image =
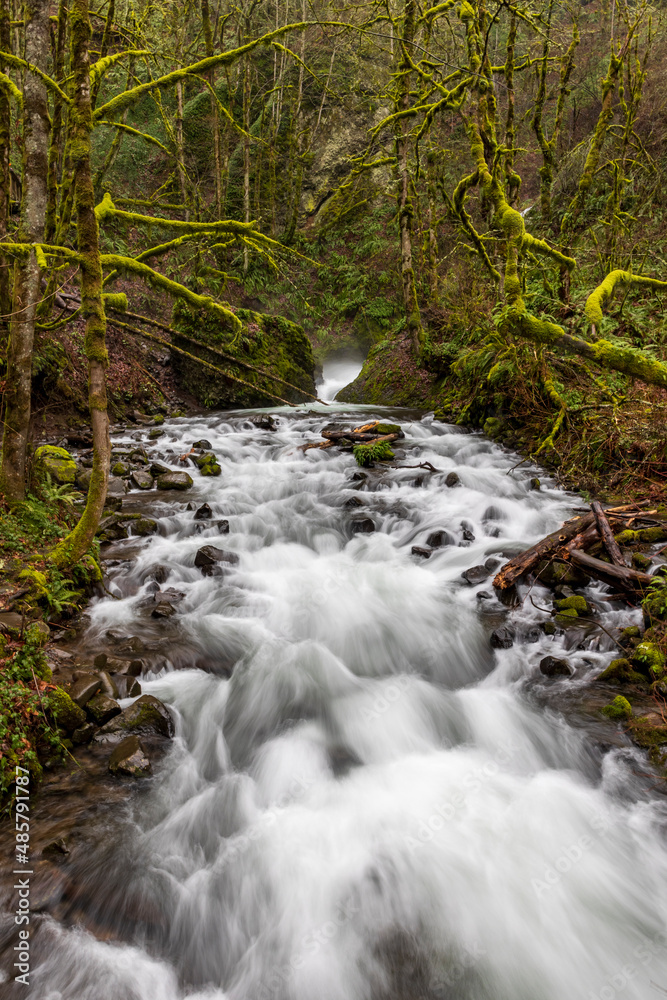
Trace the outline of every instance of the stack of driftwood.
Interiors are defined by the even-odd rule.
[[[356,444],[372,445],[384,442],[390,443],[404,435],[399,425],[385,423],[375,420],[352,429],[341,424],[331,424],[324,427],[321,432],[322,436],[325,440],[321,442],[311,442],[300,446],[299,450],[306,451],[313,448],[322,449],[327,449],[331,447],[351,448]]]
[[[586,576],[596,578],[629,596],[635,597],[646,590],[653,580],[648,573],[629,564],[634,561],[621,550],[619,540],[633,544],[652,543],[667,539],[667,522],[663,519],[656,519],[657,510],[642,510],[647,504],[633,504],[604,509],[600,503],[592,502],[590,512],[567,521],[561,528],[511,560],[499,571],[493,582],[495,588],[501,592],[510,590],[520,579],[528,574],[541,575],[546,567],[553,563],[566,564],[583,572]],[[590,553],[591,548],[597,551],[596,556]]]

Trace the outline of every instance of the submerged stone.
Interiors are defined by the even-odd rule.
[[[113,774],[135,777],[140,777],[151,773],[151,764],[144,747],[139,738],[134,734],[125,739],[118,745],[110,756],[108,765],[109,771]]]

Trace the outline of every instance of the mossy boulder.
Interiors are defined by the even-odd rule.
[[[47,475],[55,482],[61,485],[74,485],[77,474],[77,468],[74,458],[66,449],[49,445],[45,445],[36,449],[34,457],[34,472],[37,478],[44,479]]]
[[[632,717],[632,708],[630,703],[623,695],[618,695],[612,702],[602,708],[602,714],[608,718],[614,720],[628,719]]]
[[[142,695],[136,701],[114,717],[100,729],[96,738],[99,742],[112,741],[130,734],[149,735],[171,737],[174,733],[174,727],[172,718],[168,710],[162,702],[150,695]]]
[[[589,615],[593,612],[588,602],[583,596],[577,595],[572,596],[559,600],[555,601],[556,610],[560,613],[573,610],[579,615]]]
[[[214,453],[209,451],[199,456],[195,456],[194,460],[202,475],[207,476],[217,476],[221,474],[221,468],[217,461],[217,457]]]
[[[55,691],[51,692],[48,697],[48,707],[57,725],[68,733],[72,732],[85,724],[87,720],[85,711],[74,702],[68,693],[58,686]]]
[[[633,662],[642,668],[654,680],[658,680],[662,678],[665,672],[665,656],[658,646],[652,642],[648,641],[644,641],[637,646],[634,652],[633,658]]]
[[[174,308],[173,325],[180,334],[171,337],[175,346],[248,384],[242,384],[202,365],[180,353],[173,352],[172,363],[182,385],[204,406],[218,409],[267,406],[276,402],[275,397],[267,394],[267,390],[292,403],[305,402],[309,397],[305,394],[315,395],[315,369],[311,345],[302,328],[288,320],[244,309],[237,310],[236,314],[242,324],[242,331],[236,331],[206,310],[193,310],[180,299]],[[285,385],[244,366],[241,361],[274,374],[296,388]],[[214,352],[221,351],[240,363],[235,363]]]
[[[504,421],[499,418],[490,417],[484,422],[483,429],[484,434],[493,439],[501,437],[505,430],[506,426]]]
[[[652,564],[652,560],[647,556],[640,552],[632,552],[632,564],[634,568],[645,572],[649,570]]]
[[[630,661],[626,658],[616,658],[609,665],[596,679],[601,682],[611,684],[631,684],[646,685],[646,678],[641,674],[634,670]]]

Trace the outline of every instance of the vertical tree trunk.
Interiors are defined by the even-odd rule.
[[[26,456],[31,410],[32,360],[36,308],[41,297],[40,286],[41,276],[36,254],[34,250],[15,267],[13,298],[7,361],[7,385],[0,479],[0,491],[10,503],[24,499]],[[49,129],[50,125],[45,84],[37,75],[25,70],[23,123],[24,167],[23,191],[19,237],[23,243],[43,242],[46,213]],[[25,29],[25,59],[31,64],[46,71],[49,48],[50,8],[49,0],[30,0],[24,7]]]
[[[45,225],[45,242],[51,243],[55,240],[57,221],[59,176],[61,172],[63,127],[63,102],[57,93],[54,97],[51,139],[48,156],[47,209]],[[57,81],[62,81],[64,74],[67,16],[66,0],[60,0],[58,9],[57,30],[54,57],[54,76]]]
[[[410,147],[409,125],[405,124],[405,119],[398,119],[396,127],[396,137],[395,141],[398,177],[398,213],[400,237],[402,287],[406,320],[416,353],[420,352],[424,337],[418,302],[413,262],[412,235],[412,225],[414,212],[410,189],[409,151]],[[398,111],[408,110],[410,104],[410,66],[406,56],[412,54],[415,30],[416,0],[405,0],[400,50],[403,54],[399,66],[397,85],[396,107]]]
[[[250,222],[250,138],[249,134],[250,124],[250,98],[251,94],[250,83],[250,58],[248,54],[244,57],[243,80],[243,127],[244,131],[243,144],[243,197],[244,219],[246,223]],[[244,257],[243,272],[247,274],[249,263],[249,257],[248,246],[244,242]],[[246,25],[246,39],[249,31],[249,25]]]
[[[210,94],[211,114],[211,123],[213,138],[216,206],[216,219],[222,219],[222,168],[221,157],[219,113],[215,90],[215,70],[211,70],[207,77],[211,90]],[[210,13],[208,0],[202,0],[201,7],[203,28],[205,41],[206,55],[211,57],[214,53],[213,36],[210,17]]]
[[[11,134],[11,109],[8,95],[3,91],[0,95],[0,241],[5,239],[8,228],[10,205],[10,156]],[[3,317],[0,323],[2,327],[8,326],[11,309],[10,267],[5,257],[0,259],[0,313]],[[0,50],[11,52],[11,39],[10,16],[8,0],[0,0]],[[0,63],[0,70],[4,71],[6,67]]]
[[[78,250],[81,256],[81,292],[82,314],[85,320],[85,353],[88,360],[90,417],[93,439],[93,466],[86,507],[76,527],[54,550],[53,557],[58,566],[71,567],[86,553],[93,541],[106,498],[111,450],[110,444],[105,371],[109,363],[105,342],[106,320],[102,297],[103,278],[100,260],[98,223],[96,217],[90,158],[93,122],[91,101],[89,47],[91,32],[87,0],[71,0],[71,54],[74,83],[74,97],[71,112],[70,134],[71,156],[73,168]]]
[[[186,177],[184,153],[183,124],[183,92],[182,81],[178,80],[176,84],[177,108],[176,131],[176,143],[177,169],[179,184],[180,194],[183,206],[188,204],[187,198]],[[186,221],[190,218],[187,209],[185,215]]]

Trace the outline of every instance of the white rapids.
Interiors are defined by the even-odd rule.
[[[511,649],[491,650],[488,636],[508,612],[494,599],[491,581],[468,587],[460,573],[495,556],[499,562],[558,527],[577,500],[552,487],[530,490],[531,470],[510,455],[480,435],[389,409],[406,431],[396,464],[359,481],[351,454],[296,449],[343,412],[362,423],[371,411],[339,406],[300,414],[279,410],[277,430],[260,430],[241,413],[168,421],[151,450],[173,466],[195,439],[208,438],[223,469],[220,478],[203,478],[193,467],[194,490],[156,503],[162,533],[143,544],[135,561],[120,565],[112,584],[122,599],[101,599],[91,608],[90,642],[114,628],[139,636],[146,620],[138,606],[156,563],[170,568],[167,584],[186,595],[178,607],[178,642],[162,670],[142,679],[143,690],[165,701],[176,719],[177,735],[140,806],[122,821],[124,849],[137,861],[124,877],[138,909],[159,914],[159,934],[135,929],[112,943],[46,919],[48,944],[24,994],[34,1000],[470,1000],[647,1000],[667,993],[667,857],[662,836],[667,811],[649,782],[635,776],[649,766],[609,723],[598,726],[609,742],[596,743],[584,723],[563,717],[554,700],[603,669],[613,656],[602,632],[550,637],[539,626],[548,617],[527,600],[511,617],[519,639]],[[193,561],[203,543],[237,552],[241,560],[224,577],[202,577]],[[231,527],[225,536],[213,525],[199,534],[186,501],[207,502]],[[547,681],[537,666],[545,654],[564,655],[566,646],[574,677]],[[423,560],[410,552],[436,530],[447,531],[450,543]],[[371,518],[374,533],[353,533],[352,519]],[[543,608],[550,598],[537,586],[531,596]],[[461,486],[446,489],[444,479],[455,470]],[[122,870],[125,855],[108,864]],[[414,467],[429,461],[439,472]]]

